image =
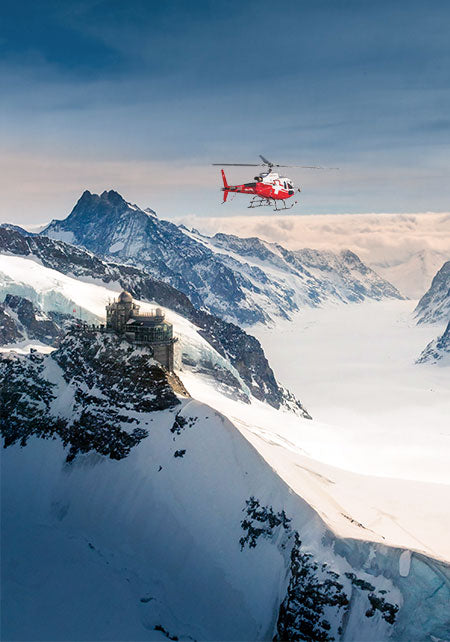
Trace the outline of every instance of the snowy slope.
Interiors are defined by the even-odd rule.
[[[180,356],[184,358],[180,374],[191,394],[225,413],[239,427],[254,426],[246,436],[251,439],[261,425],[261,434],[269,435],[268,441],[279,446],[268,451],[283,453],[279,463],[270,461],[277,471],[284,466],[285,455],[290,457],[291,448],[310,457],[305,467],[312,470],[313,487],[310,494],[307,486],[301,490],[302,474],[293,484],[327,520],[330,525],[343,535],[368,538],[411,547],[436,556],[450,559],[450,552],[440,536],[441,508],[445,490],[432,483],[423,485],[421,492],[428,497],[424,508],[430,509],[426,516],[405,510],[404,495],[409,486],[395,494],[389,488],[389,482],[378,484],[379,477],[409,479],[419,482],[435,482],[438,478],[417,477],[418,466],[411,468],[410,455],[402,459],[403,468],[399,469],[399,461],[391,456],[392,448],[382,449],[378,460],[381,466],[367,469],[376,478],[369,478],[369,492],[374,495],[375,510],[367,515],[367,485],[363,481],[355,485],[353,475],[344,475],[345,469],[361,474],[367,466],[367,452],[373,449],[379,433],[372,431],[357,439],[362,448],[355,448],[355,436],[350,432],[344,439],[353,446],[347,450],[353,455],[342,458],[343,446],[339,430],[332,424],[341,420],[339,406],[322,422],[299,421],[295,414],[275,411],[251,398],[247,386],[235,369],[199,334],[196,326],[173,311],[167,310],[167,317],[174,325],[175,334],[179,337]],[[60,310],[81,309],[82,318],[103,320],[104,307],[109,298],[117,293],[95,283],[86,283],[44,267],[32,260],[21,257],[0,255],[0,270],[11,277],[7,287],[25,288],[33,300],[46,306],[58,302]],[[329,493],[317,492],[314,485],[322,474],[322,464],[336,467],[344,477],[342,492],[348,498],[335,504]],[[315,379],[312,355],[293,368],[285,361],[287,369],[283,376],[298,372],[307,378],[301,385],[308,388],[312,399],[323,396],[323,390],[328,388],[329,384],[322,373],[322,381]],[[357,522],[376,522],[383,511],[387,501],[394,501],[392,508],[407,531],[392,524],[390,520],[381,520],[380,528],[363,531],[340,513],[348,514]],[[292,357],[302,343],[293,325],[291,334],[287,330],[292,324],[286,320],[281,332],[266,330],[279,339]],[[214,368],[204,368],[205,363],[214,365],[235,377],[236,387],[231,390],[216,380]],[[272,356],[281,372],[283,352],[279,345]],[[443,459],[442,464],[434,462],[432,468],[435,474],[445,473],[446,467]],[[141,301],[142,311],[151,311],[156,305]],[[445,453],[445,449],[438,445],[431,452]],[[333,319],[329,311],[325,315],[333,327]],[[240,396],[243,403],[236,404],[232,399]],[[369,311],[369,318],[377,319],[377,315]],[[264,440],[257,448],[268,448]],[[311,350],[315,350],[317,345],[311,342]],[[344,309],[350,314],[351,310],[346,305]],[[344,326],[350,327],[348,318]],[[363,308],[356,306],[354,312]],[[320,415],[320,406],[315,409]],[[272,339],[273,348],[277,345]]]
[[[80,401],[85,410],[94,409],[102,431],[110,420],[116,422],[118,434],[141,431],[128,452],[112,459],[98,453],[109,452],[111,431],[82,453],[73,452],[73,444],[83,446],[82,431],[71,431],[69,445],[63,447],[57,422],[53,439],[38,439],[36,427],[21,448],[12,442],[2,453],[4,563],[2,585],[4,594],[3,637],[12,640],[148,640],[165,638],[185,640],[260,640],[283,639],[331,640],[444,639],[449,621],[445,607],[448,596],[448,567],[421,555],[368,542],[336,538],[310,506],[279,477],[229,420],[208,405],[188,398],[155,395],[161,410],[145,408],[140,391],[115,390],[106,377],[116,377],[114,362],[105,373],[101,358],[111,358],[112,338],[96,334],[83,338],[75,332],[60,349],[46,357],[12,358],[16,386],[22,381],[23,400],[32,400],[37,390],[26,386],[37,375],[40,387],[53,384],[46,404],[49,417],[72,419],[71,407],[82,420]],[[142,366],[140,359],[146,350],[131,350],[116,340],[117,368],[126,360],[124,386],[129,386]],[[189,373],[189,381],[221,397],[200,375]],[[86,396],[86,384],[92,377],[94,402]],[[143,401],[155,403],[151,393]],[[29,409],[20,407],[24,418]]]
[[[450,366],[450,322],[449,322],[443,334],[430,342],[422,352],[416,363],[437,363],[441,366]]]
[[[116,292],[121,288],[130,292],[137,300],[156,301],[162,306],[175,311],[198,327],[201,334],[214,348],[236,368],[254,396],[276,407],[295,404],[287,391],[278,384],[258,341],[239,327],[204,311],[195,308],[187,296],[166,283],[155,279],[145,272],[136,268],[105,261],[84,249],[45,237],[24,235],[19,230],[0,227],[0,253],[9,256],[24,257],[52,270],[88,283],[97,283]],[[6,293],[16,283],[22,283],[21,294],[26,297],[26,269],[15,277],[8,276],[8,268],[16,264],[10,263],[4,268],[3,289]],[[22,267],[29,265],[34,274],[38,268],[27,263],[21,263]],[[49,278],[49,282],[60,277],[51,272]],[[80,317],[81,311],[72,309],[71,313]],[[69,279],[67,287],[71,288]]]
[[[450,261],[447,261],[435,275],[430,287],[420,300],[416,306],[415,313],[419,323],[432,323],[450,320]]]
[[[73,313],[89,323],[97,323],[104,322],[106,304],[120,292],[120,287],[115,290],[99,285],[92,279],[91,284],[81,281],[41,265],[35,260],[18,256],[0,255],[0,299],[11,294],[23,295],[38,306],[45,312],[54,311],[64,314]],[[216,368],[228,372],[234,379],[239,393],[248,398],[250,394],[248,387],[242,379],[236,369],[200,335],[196,326],[175,312],[167,309],[166,317],[174,326],[174,331],[180,340],[177,346],[177,360],[185,359],[191,369]],[[152,312],[158,304],[141,302],[141,312]]]
[[[185,232],[216,253],[226,265],[236,266],[252,280],[268,281],[278,297],[286,297],[285,305],[290,305],[291,311],[307,306],[314,306],[328,302],[344,303],[362,301],[367,298],[378,300],[384,298],[402,298],[396,289],[360,261],[356,255],[347,249],[337,253],[325,250],[302,249],[290,251],[278,244],[265,242],[257,238],[241,238],[235,235],[217,234],[212,237],[207,237],[196,231],[191,232]],[[274,299],[274,293],[268,297]],[[262,271],[264,278],[260,276]]]
[[[256,239],[242,239],[229,235],[218,235],[211,239],[152,216],[127,202],[115,191],[104,192],[99,196],[86,191],[66,219],[53,222],[41,233],[53,239],[59,239],[85,247],[101,256],[112,257],[117,261],[135,266],[172,285],[189,296],[194,305],[234,323],[249,325],[279,317],[287,318],[300,307],[318,305],[325,301],[343,302],[361,301],[366,298],[401,297],[396,288],[369,269],[352,253],[347,251],[336,254],[331,252],[305,251],[291,252],[278,245],[264,243]]]

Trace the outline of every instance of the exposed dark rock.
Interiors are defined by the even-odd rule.
[[[274,514],[272,507],[261,507],[259,501],[253,497],[246,501],[247,506],[245,510],[248,517],[241,522],[241,527],[247,533],[239,541],[242,551],[248,543],[249,548],[255,548],[259,537],[262,536],[266,538],[272,537],[274,528],[281,525],[286,531],[290,531],[290,524],[291,520],[287,518],[284,510]],[[261,525],[254,526],[255,522]]]
[[[48,315],[43,313],[34,306],[28,299],[15,295],[7,294],[2,308],[13,311],[22,330],[22,334],[33,340],[37,340],[49,345],[51,345],[62,335],[62,328]]]
[[[447,261],[436,274],[428,291],[422,297],[416,306],[415,313],[419,323],[433,323],[437,322],[448,321],[450,317],[450,261]]]
[[[367,593],[367,606],[366,617],[372,617],[378,610],[388,624],[394,624],[399,607],[383,597],[387,592],[383,589],[375,593],[375,587],[366,580],[357,577],[355,573],[347,572],[342,575],[331,568],[325,563],[318,563],[310,552],[304,551],[298,532],[292,528],[292,523],[283,510],[277,512],[270,506],[261,506],[259,501],[254,497],[250,497],[244,510],[247,516],[240,524],[246,535],[240,538],[241,551],[246,546],[255,549],[259,538],[278,540],[278,545],[283,549],[290,550],[289,578],[285,598],[280,605],[274,641],[284,641],[331,642],[344,633],[353,590]]]
[[[24,334],[20,330],[17,322],[5,305],[0,303],[0,345],[5,345],[21,341],[25,338]]]
[[[64,445],[69,447],[66,461],[72,461],[78,453],[96,452],[114,459],[121,459],[148,434],[140,414],[174,407],[180,403],[168,378],[167,372],[156,363],[145,349],[135,349],[115,336],[73,328],[62,341],[58,349],[46,356],[33,352],[26,356],[13,354],[3,355],[0,361],[0,428],[6,447],[18,442],[24,447],[31,434],[42,438],[61,439]],[[66,387],[63,391],[60,384],[45,377],[45,366],[53,360],[60,368]],[[187,391],[175,375],[171,375],[171,381],[177,380],[177,388],[187,396]],[[67,403],[62,416],[58,404],[63,393]]]
[[[290,579],[286,597],[280,607],[277,625],[277,633],[273,640],[302,640],[310,642],[327,642],[336,639],[330,632],[331,627],[330,623],[326,618],[326,614],[334,614],[332,609],[337,612],[348,606],[349,600],[342,583],[338,581],[339,575],[333,571],[320,567],[311,554],[302,552],[299,534],[294,532],[294,541],[291,552]]]
[[[439,363],[450,362],[450,320],[443,334],[429,343],[423,351],[415,363],[421,364],[422,363]]]

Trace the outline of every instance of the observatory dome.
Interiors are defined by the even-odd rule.
[[[132,302],[132,296],[129,292],[125,291],[122,291],[119,296],[118,299],[119,302],[123,303],[128,302]]]

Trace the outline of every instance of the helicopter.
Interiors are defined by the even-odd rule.
[[[283,165],[274,163],[268,160],[264,156],[259,155],[263,163],[256,164],[244,163],[211,163],[215,166],[222,166],[265,167],[267,171],[262,171],[255,177],[253,182],[235,185],[229,185],[223,168],[221,170],[223,185],[222,190],[224,193],[222,202],[225,203],[230,193],[239,193],[253,195],[247,208],[253,208],[267,206],[272,206],[274,211],[280,211],[290,209],[299,201],[294,201],[289,205],[285,202],[294,196],[295,192],[295,188],[292,179],[280,175],[272,169],[274,168],[297,167],[308,169],[316,169],[320,170],[329,169],[339,169],[316,166]],[[297,187],[297,191],[300,193],[301,189]]]

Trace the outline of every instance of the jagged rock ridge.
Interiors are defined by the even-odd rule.
[[[0,426],[6,447],[18,442],[24,447],[31,436],[54,439],[58,436],[68,448],[67,461],[72,461],[78,453],[96,452],[114,459],[121,459],[148,434],[141,414],[174,407],[180,404],[177,394],[188,395],[181,381],[173,374],[169,374],[153,359],[145,348],[136,349],[112,334],[103,334],[74,326],[61,341],[59,348],[45,356],[33,351],[24,357],[13,353],[2,355],[0,362],[0,377],[3,383],[0,389],[1,407]]]

